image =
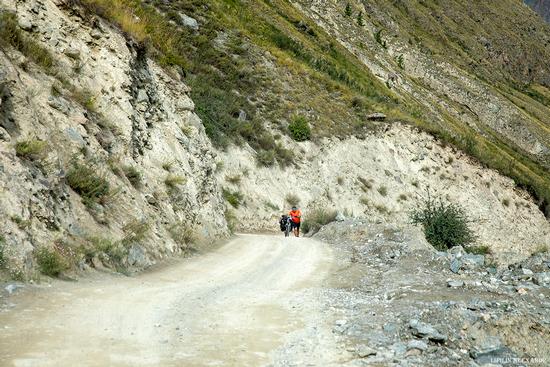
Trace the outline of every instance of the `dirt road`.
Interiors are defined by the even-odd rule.
[[[102,275],[77,282],[54,282],[51,287],[28,288],[9,299],[13,306],[0,315],[0,366],[242,366],[285,365],[285,354],[295,346],[301,337],[301,344],[326,332],[315,295],[332,264],[332,254],[328,245],[310,239],[260,235],[241,235],[216,251],[179,262],[166,268],[133,277]],[[323,352],[316,357],[315,353],[308,355],[309,362],[315,364],[315,358],[326,359],[323,355],[331,349],[321,345]]]

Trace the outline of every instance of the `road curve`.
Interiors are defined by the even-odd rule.
[[[104,276],[82,280],[76,283],[54,282],[52,287],[29,288],[8,300],[15,305],[0,314],[0,365],[21,367],[34,366],[233,366],[250,366],[273,365],[273,358],[287,341],[287,336],[311,323],[313,313],[319,312],[311,290],[319,288],[333,261],[332,254],[327,245],[311,239],[264,235],[240,235],[215,251],[179,262],[162,269],[131,277]]]

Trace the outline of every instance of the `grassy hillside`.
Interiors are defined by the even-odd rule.
[[[328,135],[347,135],[370,125],[364,120],[367,113],[378,111],[386,113],[390,120],[407,121],[466,151],[484,163],[515,179],[518,184],[530,190],[544,211],[550,202],[550,175],[544,165],[550,165],[547,160],[531,156],[516,146],[507,138],[487,128],[481,134],[446,112],[444,107],[436,106],[438,119],[444,123],[437,123],[434,114],[413,98],[397,94],[371,74],[361,61],[289,2],[281,0],[212,0],[202,1],[74,0],[76,4],[117,24],[128,36],[146,47],[150,55],[172,72],[181,74],[192,88],[192,96],[210,139],[219,147],[246,142],[257,151],[259,164],[286,164],[293,156],[279,137],[288,134],[288,123],[302,116],[312,125],[313,139]],[[403,1],[381,1],[364,2],[365,16],[385,30],[377,36],[389,42],[396,38],[417,46],[430,55],[452,62],[494,88],[523,109],[539,134],[548,134],[550,70],[547,64],[550,59],[549,32],[540,19],[519,2],[510,0],[497,4],[447,0]],[[196,18],[200,29],[194,30],[184,25],[181,14]],[[383,28],[388,17],[399,26],[393,29]]]

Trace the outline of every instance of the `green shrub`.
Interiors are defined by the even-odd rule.
[[[396,61],[400,69],[404,69],[404,58],[403,54],[401,54],[396,57]],[[452,163],[452,157],[450,157],[449,162],[449,164]]]
[[[48,276],[57,277],[64,271],[69,270],[69,265],[65,259],[55,250],[44,247],[38,250],[36,254],[36,258],[40,271],[44,274]]]
[[[36,64],[42,67],[46,72],[51,73],[54,67],[54,60],[46,48],[43,47],[32,38],[24,34],[19,27],[16,15],[15,14],[2,11],[0,14],[0,46],[3,48],[10,46],[18,50]]]
[[[275,162],[275,152],[272,150],[269,150],[265,151],[260,151],[256,154],[256,158],[258,165],[267,167],[272,166]]]
[[[15,148],[16,154],[18,157],[30,160],[37,160],[43,158],[47,146],[46,142],[38,140],[28,140],[24,141],[16,142]]]
[[[243,195],[239,192],[237,191],[233,192],[229,190],[223,188],[222,192],[224,199],[234,207],[237,208],[242,204],[243,199]]]
[[[381,29],[377,31],[374,35],[376,42],[380,44],[384,49],[388,46],[387,45],[386,41],[382,39],[382,29]]]
[[[293,139],[297,141],[302,141],[309,140],[311,136],[311,131],[308,123],[304,116],[296,116],[293,120],[289,125],[290,134]]]
[[[350,17],[352,16],[353,11],[351,6],[349,2],[346,5],[344,12],[345,16]]]
[[[357,25],[362,27],[363,25],[364,27],[363,12],[361,11],[360,10],[357,16]]]
[[[96,169],[87,164],[83,164],[75,162],[69,170],[66,177],[68,185],[81,196],[82,200],[85,205],[90,207],[97,203],[102,199],[108,196],[110,191],[110,187],[108,182],[105,178],[98,175]]]
[[[383,197],[387,196],[387,194],[388,192],[386,187],[384,186],[380,186],[377,191],[378,191],[380,195],[385,196]]]
[[[169,174],[165,179],[164,183],[168,188],[173,189],[177,188],[178,186],[186,183],[186,178],[180,175],[175,175]]]
[[[16,223],[19,229],[23,230],[31,226],[31,221],[29,220],[25,220],[21,217],[17,215],[14,215],[9,218],[15,223]]]
[[[285,200],[290,206],[298,206],[300,202],[300,197],[295,194],[290,193],[286,195]]]
[[[322,226],[332,222],[335,220],[337,213],[335,210],[329,210],[325,208],[317,208],[310,211],[305,217],[302,223],[302,229],[304,233],[316,233]]]
[[[445,203],[440,200],[436,201],[429,196],[419,208],[412,211],[410,215],[413,224],[422,225],[425,236],[428,242],[434,246],[437,250],[444,250],[458,245],[467,246],[475,243],[475,235],[468,225],[469,221],[463,208],[455,204],[449,203]]]
[[[122,170],[124,174],[131,184],[136,188],[142,187],[141,186],[142,180],[142,176],[141,172],[136,169],[135,167],[131,166],[123,166]]]
[[[196,235],[192,227],[185,223],[181,221],[171,225],[168,229],[168,231],[173,240],[183,249],[196,242],[197,240]]]

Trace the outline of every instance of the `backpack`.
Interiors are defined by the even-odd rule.
[[[286,215],[282,215],[280,220],[279,222],[280,226],[280,230],[284,232],[286,228],[286,224],[288,220],[288,216]]]

